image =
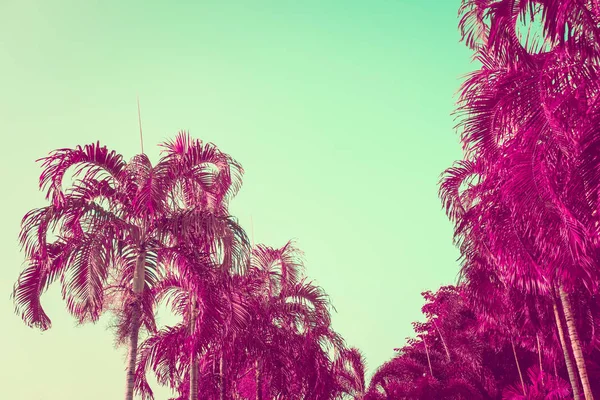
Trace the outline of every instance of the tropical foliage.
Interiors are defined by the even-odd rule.
[[[302,253],[293,241],[279,248],[250,244],[247,235],[228,210],[228,203],[240,188],[243,169],[231,156],[182,132],[164,145],[162,157],[154,166],[144,153],[128,161],[97,143],[71,149],[59,149],[42,159],[41,187],[49,204],[24,215],[20,239],[27,261],[13,291],[16,310],[27,325],[47,330],[51,323],[41,304],[41,294],[59,279],[67,309],[80,323],[95,322],[104,311],[115,314],[117,342],[128,346],[126,399],[154,397],[147,376],[153,373],[160,384],[170,387],[180,399],[576,399],[600,398],[600,284],[600,79],[600,2],[593,0],[462,0],[459,30],[481,67],[465,78],[456,112],[464,156],[442,174],[439,196],[454,228],[454,240],[461,253],[459,283],[424,293],[423,321],[413,323],[415,335],[368,379],[365,359],[358,349],[348,347],[331,325],[331,304],[324,290],[306,277]],[[173,326],[157,327],[154,314],[160,304],[167,304],[181,321]]]

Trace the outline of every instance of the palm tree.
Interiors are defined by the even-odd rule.
[[[144,341],[140,347],[140,357],[136,372],[136,389],[143,399],[153,399],[153,393],[146,380],[147,369],[152,369],[159,383],[178,391],[180,400],[197,399],[202,392],[201,398],[218,398],[217,394],[222,386],[222,376],[217,379],[218,372],[210,368],[222,359],[223,347],[229,331],[234,330],[241,331],[246,327],[249,316],[243,301],[234,291],[227,287],[222,276],[207,259],[203,260],[186,256],[171,260],[178,265],[176,271],[186,271],[182,273],[172,273],[161,281],[155,289],[157,302],[166,300],[174,313],[183,319],[175,327],[166,327]]]
[[[304,267],[301,253],[291,241],[277,249],[262,245],[257,245],[253,251],[247,277],[248,295],[247,303],[251,312],[249,335],[237,337],[236,352],[241,352],[249,355],[248,364],[240,370],[253,370],[255,396],[257,399],[278,397],[293,398],[304,396],[317,399],[331,391],[331,387],[334,383],[333,372],[333,363],[328,354],[327,348],[340,350],[344,345],[340,337],[330,329],[329,301],[322,289],[307,281],[303,276]]]
[[[364,400],[367,393],[367,389],[365,377],[366,360],[358,348],[349,348],[341,351],[335,359],[335,374],[344,394],[351,396],[355,400]]]
[[[128,291],[121,296],[122,303],[119,307],[123,318],[119,332],[129,343],[127,370],[126,400],[132,399],[139,330],[142,325],[151,331],[155,329],[148,291],[156,282],[158,252],[183,238],[196,235],[211,222],[217,223],[220,219],[206,217],[220,204],[237,190],[242,170],[238,164],[211,144],[205,144],[182,132],[173,140],[163,144],[164,154],[154,167],[145,154],[135,155],[128,164],[122,156],[97,143],[71,149],[58,149],[43,159],[40,188],[45,190],[49,205],[29,212],[23,219],[20,241],[25,251],[28,265],[21,274],[13,292],[17,311],[28,325],[46,329],[50,327],[50,320],[41,306],[40,296],[59,276],[63,282],[63,296],[67,303],[67,309],[82,323],[88,321],[95,322],[106,307],[104,297],[110,275],[115,278],[114,286],[130,285]],[[75,179],[65,190],[63,179],[71,168]]]

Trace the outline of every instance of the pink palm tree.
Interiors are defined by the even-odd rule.
[[[343,393],[348,395],[357,400],[364,400],[367,393],[367,388],[365,375],[366,361],[360,350],[353,348],[349,348],[341,351],[335,360],[335,373],[340,386]]]
[[[246,328],[249,315],[242,298],[228,287],[221,274],[209,262],[196,259],[193,263],[178,257],[176,271],[189,268],[194,271],[171,274],[159,283],[155,289],[157,302],[166,299],[175,314],[182,317],[182,321],[174,327],[166,327],[143,342],[140,348],[140,356],[136,374],[136,389],[143,399],[153,399],[153,393],[146,380],[147,369],[152,369],[160,384],[168,386],[178,391],[179,395],[178,399],[223,398],[222,389],[224,383],[222,371],[215,371],[215,365],[223,362],[223,355],[226,351],[226,343],[232,332],[241,332]]]
[[[304,267],[301,253],[291,241],[281,248],[277,249],[261,245],[256,246],[252,254],[250,268],[247,276],[248,280],[247,303],[251,312],[250,325],[246,335],[237,337],[235,352],[247,354],[249,358],[237,357],[245,360],[246,364],[239,370],[252,371],[251,375],[245,372],[245,398],[250,397],[248,390],[253,391],[252,398],[304,398],[325,399],[333,396],[335,381],[333,374],[333,364],[327,349],[341,349],[343,345],[341,338],[330,329],[329,301],[322,289],[307,281],[303,276]]]
[[[127,164],[118,154],[96,143],[72,149],[56,150],[43,160],[43,169],[39,187],[46,190],[50,205],[30,211],[24,218],[20,238],[28,263],[15,286],[14,295],[17,311],[28,325],[46,329],[50,327],[50,320],[41,306],[40,297],[43,291],[60,276],[63,281],[63,293],[68,309],[80,322],[96,321],[106,307],[104,297],[108,282],[118,286],[129,285],[128,291],[121,296],[120,310],[127,318],[122,320],[120,333],[128,337],[129,347],[125,400],[132,400],[139,329],[142,323],[150,331],[155,330],[148,290],[156,283],[158,252],[184,237],[196,235],[211,223],[219,222],[218,217],[207,219],[207,215],[238,189],[242,169],[235,161],[212,145],[193,140],[186,133],[180,133],[175,140],[163,144],[164,154],[154,167],[145,154],[137,155]],[[75,180],[64,190],[63,178],[72,167]],[[116,281],[109,282],[109,275]]]

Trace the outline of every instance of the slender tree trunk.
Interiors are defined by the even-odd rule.
[[[518,372],[522,386],[523,393],[526,398],[527,396],[525,384],[520,366],[520,364],[517,355],[516,350],[512,336],[511,337],[511,343],[514,356]]]
[[[428,362],[428,363],[430,371],[431,377],[433,377],[432,365],[431,364],[430,357],[427,345],[424,337],[422,337],[425,348]]]
[[[539,358],[540,373],[542,388],[544,385],[543,364],[542,361],[542,355],[539,337],[539,334],[536,332],[537,349]]]
[[[195,348],[194,344],[190,350],[190,400],[198,400],[198,360],[195,353]],[[194,336],[196,321],[196,302],[194,296],[192,295],[190,300],[190,319],[189,332],[190,336]]]
[[[194,351],[192,350],[190,355],[191,359],[190,370],[190,400],[198,400],[198,361]]]
[[[448,361],[452,360],[451,359],[449,349],[439,328],[434,318],[432,318],[432,320],[440,337],[441,340],[447,356]]]
[[[141,308],[142,294],[145,282],[145,265],[146,253],[142,251],[137,257],[132,286],[133,286],[134,299],[131,317],[131,329],[129,339],[129,343],[126,378],[126,387],[125,400],[132,400],[133,398],[135,375],[140,323],[141,315]]]
[[[224,358],[223,351],[221,351],[219,368],[220,384],[220,400],[225,400],[226,398],[226,380],[224,364]]]
[[[260,368],[260,363],[258,358],[255,362],[255,371],[256,391],[256,400],[263,400],[262,397],[262,378]]]
[[[575,360],[584,392],[585,400],[593,400],[593,396],[590,385],[584,358],[582,350],[571,308],[570,302],[568,296],[561,285],[559,291],[567,326]]]
[[[569,378],[573,392],[574,400],[581,400],[581,396],[579,387],[567,345],[564,335],[564,332],[561,319],[555,299],[553,297],[553,307],[555,319],[557,326],[559,337],[563,351],[566,366]]]

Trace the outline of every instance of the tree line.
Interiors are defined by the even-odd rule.
[[[116,341],[128,349],[125,400],[154,398],[146,377],[153,373],[160,384],[175,390],[178,399],[584,399],[600,396],[599,328],[600,203],[600,2],[593,0],[462,0],[459,12],[459,31],[481,67],[467,76],[462,86],[456,114],[464,156],[441,175],[439,196],[454,227],[454,240],[461,253],[458,284],[423,293],[425,322],[414,323],[414,336],[367,381],[365,361],[359,350],[348,346],[331,327],[331,304],[324,290],[306,277],[303,254],[292,240],[279,248],[253,244],[227,207],[241,186],[243,170],[240,164],[212,144],[195,139],[185,132],[162,144],[162,156],[154,166],[143,152],[126,163],[122,156],[97,143],[54,151],[41,160],[40,187],[49,203],[24,215],[19,239],[27,262],[12,292],[17,312],[28,325],[46,330],[52,325],[41,304],[41,295],[53,282],[60,281],[67,309],[80,323],[95,322],[105,311],[114,314]],[[173,326],[158,327],[154,318],[159,304],[167,304],[181,322]],[[540,25],[524,34],[521,24]]]

